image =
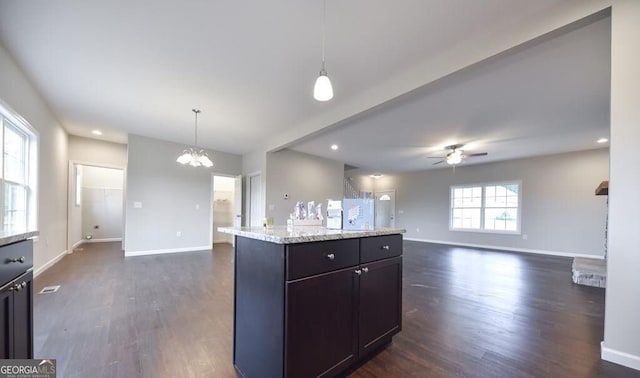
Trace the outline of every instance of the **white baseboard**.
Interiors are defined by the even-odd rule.
[[[605,347],[603,340],[601,343],[601,358],[604,360],[621,365],[637,370],[640,370],[640,356],[630,354]]]
[[[210,245],[206,246],[193,247],[181,248],[168,249],[156,250],[131,251],[125,251],[124,256],[127,257],[140,256],[160,254],[175,253],[180,253],[202,251],[211,251],[213,248]]]
[[[92,243],[111,242],[115,242],[122,241],[122,238],[104,238],[102,239],[94,239],[84,240],[84,243]]]
[[[66,250],[61,253],[34,271],[34,278],[36,277],[54,265],[59,261],[66,255],[69,253]]]
[[[405,237],[404,240],[451,245],[467,247],[488,249],[519,252],[567,257],[577,257],[598,259],[603,260],[604,256],[591,255],[587,254],[580,254],[564,252],[531,249],[510,247],[487,245],[446,241],[431,240],[427,239],[411,238]]]
[[[73,253],[73,250],[77,248],[83,244],[84,244],[85,240],[83,238],[72,245],[71,250],[69,253]]]

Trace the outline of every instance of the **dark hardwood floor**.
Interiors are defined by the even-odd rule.
[[[571,259],[566,258],[488,251],[406,241],[404,257],[404,307],[403,330],[388,347],[350,375],[356,377],[638,377],[640,372],[600,360],[600,342],[603,336],[604,290],[572,284],[570,276]],[[35,296],[35,358],[57,358],[59,377],[236,377],[232,364],[233,254],[230,245],[216,245],[213,253],[202,252],[123,258],[119,243],[86,244],[35,279],[35,290],[54,284],[62,285],[58,293]]]

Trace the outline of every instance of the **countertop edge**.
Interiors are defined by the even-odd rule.
[[[406,233],[405,229],[390,228],[371,230],[333,230],[322,228],[304,226],[300,226],[292,229],[280,228],[269,228],[263,229],[259,228],[247,229],[241,229],[229,227],[219,227],[217,231],[243,237],[270,242],[277,244],[294,244],[321,241],[368,237],[389,235]]]
[[[21,232],[17,232],[13,233],[5,232],[0,232],[0,247],[17,242],[29,239],[39,235],[39,231],[25,231]]]

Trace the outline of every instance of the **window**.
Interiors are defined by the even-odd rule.
[[[36,135],[26,121],[20,117],[0,101],[0,125],[2,129],[0,135],[0,144],[2,148],[0,178],[0,219],[4,231],[32,229],[36,228],[35,168],[37,147],[36,142]]]
[[[478,231],[504,233],[520,233],[520,205],[521,199],[520,190],[521,182],[509,182],[505,183],[496,183],[481,185],[451,186],[451,201],[450,230]]]

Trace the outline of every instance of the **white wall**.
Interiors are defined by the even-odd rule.
[[[306,204],[310,201],[323,204],[323,208],[326,212],[326,199],[342,199],[343,193],[344,163],[326,159],[290,150],[284,150],[267,154],[266,205],[266,216],[273,217],[275,225],[285,225],[290,213],[294,211],[294,206],[297,201],[302,201]],[[289,194],[289,199],[283,199],[283,193]]]
[[[126,175],[125,236],[124,248],[125,255],[129,255],[211,249],[212,221],[212,169],[190,167],[178,164],[175,159],[188,146],[135,135],[129,135],[128,154],[128,163]],[[213,170],[218,173],[228,175],[240,175],[242,164],[240,156],[216,151],[207,151],[214,164]],[[134,208],[134,202],[142,203],[142,208]],[[181,236],[177,237],[177,232],[181,232]]]
[[[604,256],[604,238],[606,215],[606,196],[595,196],[594,191],[601,181],[608,179],[608,149],[595,150],[492,163],[457,167],[454,174],[453,169],[440,169],[386,176],[374,181],[375,190],[396,189],[396,226],[408,229],[405,238],[450,243],[468,244],[509,249],[553,253],[598,256]],[[449,231],[450,185],[457,185],[497,182],[509,180],[522,180],[522,215],[521,232],[527,235],[527,241],[520,235]]]
[[[67,226],[67,149],[68,141],[67,134],[53,114],[44,100],[2,45],[0,45],[0,98],[31,124],[39,132],[38,181],[38,225],[40,236],[34,246],[34,268],[37,274],[66,252]]]
[[[637,291],[640,287],[640,232],[638,218],[640,211],[640,201],[638,197],[640,185],[640,168],[638,168],[638,142],[640,138],[640,38],[640,1],[634,0],[613,1],[612,18],[612,69],[611,92],[611,154],[610,163],[611,169],[609,194],[610,204],[607,278],[604,337],[602,357],[607,360],[625,365],[640,370],[640,295]]]
[[[68,154],[69,160],[84,163],[114,167],[125,167],[127,163],[127,145],[71,135],[69,137],[69,145]]]
[[[124,171],[120,169],[115,169],[91,166],[84,166],[82,170],[83,174],[82,183],[82,199],[81,203],[82,215],[82,236],[92,235],[92,241],[112,241],[121,239],[123,230],[123,215]]]

